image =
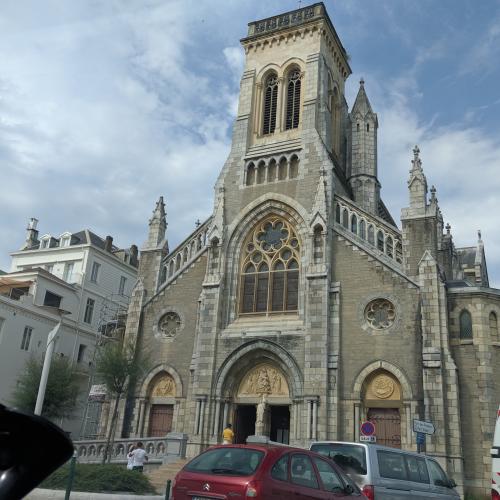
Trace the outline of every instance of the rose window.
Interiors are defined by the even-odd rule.
[[[162,316],[159,322],[158,327],[160,334],[164,337],[173,337],[177,333],[181,326],[181,322],[180,318],[178,314],[174,312],[168,312]]]
[[[389,328],[394,323],[395,317],[395,307],[388,299],[375,299],[368,304],[365,309],[365,318],[372,328],[379,330]]]

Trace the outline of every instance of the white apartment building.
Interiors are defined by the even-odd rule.
[[[56,237],[47,233],[38,238],[37,219],[31,219],[27,231],[26,241],[21,250],[13,252],[10,272],[0,276],[0,402],[9,405],[16,382],[30,356],[42,357],[45,351],[48,333],[59,321],[58,308],[66,311],[55,347],[54,356],[65,356],[70,360],[80,377],[81,392],[73,418],[55,422],[75,438],[79,436],[89,388],[89,376],[94,360],[95,345],[98,334],[111,335],[114,328],[126,312],[131,291],[136,281],[138,258],[137,246],[133,245],[128,249],[120,249],[113,245],[112,237],[108,236],[104,239],[89,230],[84,230],[73,233],[66,232]]]

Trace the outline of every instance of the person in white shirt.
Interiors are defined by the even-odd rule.
[[[133,468],[133,462],[134,458],[131,454],[132,451],[135,450],[135,445],[131,445],[129,448],[127,456],[127,468],[128,470],[132,470]]]
[[[132,469],[142,472],[144,467],[144,463],[148,461],[148,457],[143,447],[143,442],[138,442],[134,450],[129,453],[127,457],[133,459],[132,465]]]

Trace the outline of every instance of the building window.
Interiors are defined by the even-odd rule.
[[[460,339],[473,339],[472,322],[471,315],[467,310],[463,310],[460,314],[460,320],[459,318],[460,328]]]
[[[63,247],[68,247],[70,244],[71,237],[70,236],[66,236],[62,238],[61,239],[60,246]]]
[[[54,264],[49,264],[45,265],[45,270],[50,273],[53,273]]]
[[[124,295],[125,287],[127,279],[127,278],[122,276],[120,277],[119,292],[118,290],[119,295]]]
[[[32,327],[26,326],[24,329],[23,336],[21,344],[21,350],[28,351],[30,343],[32,333],[33,329]]]
[[[386,299],[381,298],[370,301],[365,308],[365,319],[370,326],[376,330],[380,330],[388,328],[393,325],[395,318],[395,307],[393,303]]]
[[[92,321],[93,313],[94,309],[95,301],[94,299],[88,298],[87,300],[84,317],[84,322],[91,325]]]
[[[48,248],[49,246],[49,239],[43,239],[42,241],[41,239],[40,248],[43,249]]]
[[[286,117],[286,130],[297,128],[299,124],[300,108],[301,78],[300,69],[294,69],[289,74],[287,82],[287,94]]]
[[[62,299],[62,297],[49,291],[46,291],[43,305],[46,306],[58,308],[60,307]]]
[[[293,228],[286,220],[273,216],[258,224],[246,240],[242,266],[240,286],[241,290],[240,303],[240,312],[244,314],[249,313],[260,313],[294,311],[298,311],[298,288],[299,276],[300,244]]]
[[[80,344],[79,346],[77,358],[77,362],[79,363],[83,361],[84,359],[85,353],[87,346],[83,344]]]
[[[489,325],[491,340],[494,341],[498,342],[499,341],[498,328],[497,316],[495,312],[491,312],[489,316]],[[1,327],[1,322],[0,324],[0,329]]]
[[[90,280],[95,283],[97,282],[100,268],[101,266],[99,263],[95,262],[93,262],[92,270],[91,272],[91,276]]]
[[[263,126],[263,135],[274,133],[276,124],[277,103],[278,87],[278,78],[276,74],[272,73],[267,77],[264,89],[264,103]]]
[[[72,282],[73,280],[73,276],[74,264],[73,262],[69,262],[65,264],[63,275],[63,280],[67,282]]]

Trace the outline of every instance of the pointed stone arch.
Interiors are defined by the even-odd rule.
[[[228,356],[218,372],[215,385],[215,397],[223,399],[230,398],[237,393],[239,387],[242,380],[245,376],[255,365],[257,360],[261,363],[268,363],[277,367],[285,376],[289,391],[290,398],[294,399],[302,397],[303,393],[303,378],[302,373],[297,362],[287,351],[277,344],[271,341],[259,339],[260,340],[251,341],[239,347]]]
[[[151,388],[151,383],[159,376],[163,373],[165,373],[171,376],[175,384],[175,397],[183,397],[183,387],[182,380],[176,369],[170,365],[163,363],[152,368],[142,381],[140,392],[140,397],[144,398],[148,397],[148,392]]]

